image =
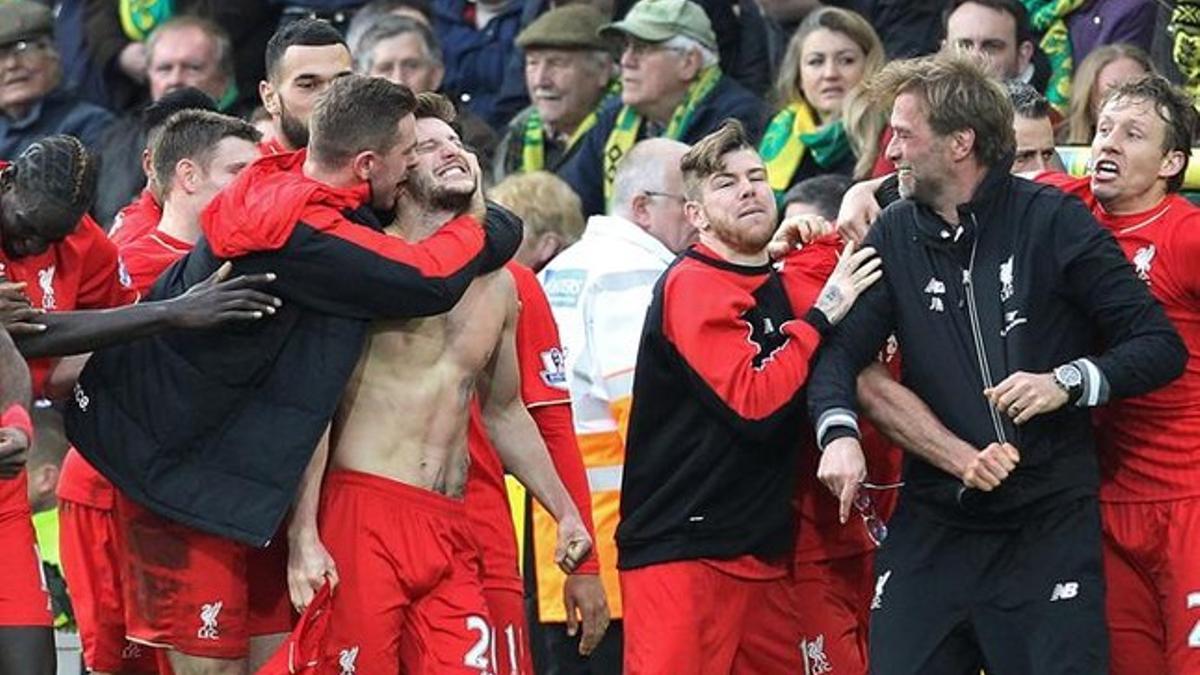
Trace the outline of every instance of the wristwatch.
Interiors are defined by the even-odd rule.
[[[1076,403],[1082,395],[1083,391],[1083,374],[1080,368],[1076,365],[1072,363],[1068,363],[1055,368],[1053,375],[1055,383],[1068,394],[1068,405],[1072,405]]]

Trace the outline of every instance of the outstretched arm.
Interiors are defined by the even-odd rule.
[[[0,479],[10,479],[16,476],[25,465],[28,450],[32,440],[32,424],[29,417],[28,408],[32,394],[31,378],[26,364],[6,330],[0,329]]]
[[[491,362],[479,378],[478,391],[485,428],[507,471],[516,477],[558,522],[559,540],[555,555],[556,562],[569,574],[587,556],[592,544],[577,509],[556,471],[547,449],[519,394],[519,375],[515,342],[516,306],[515,298],[510,295],[508,316]]]

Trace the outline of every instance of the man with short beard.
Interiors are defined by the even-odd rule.
[[[264,108],[270,116],[273,133],[263,143],[263,154],[272,154],[294,151],[307,146],[309,138],[308,123],[316,101],[334,79],[352,73],[351,54],[341,34],[326,21],[315,19],[302,19],[283,26],[268,43],[265,55],[267,79],[259,84],[259,92]]]
[[[686,217],[699,234],[699,243],[686,250],[659,279],[643,328],[636,366],[620,507],[621,520],[616,533],[625,629],[624,669],[632,673],[725,673],[736,667],[745,647],[747,619],[762,605],[762,594],[785,576],[792,529],[792,499],[798,444],[794,435],[802,419],[801,399],[810,359],[832,326],[840,321],[860,293],[882,276],[871,249],[838,254],[835,241],[815,243],[783,256],[777,272],[765,252],[776,226],[776,206],[763,163],[738,121],[730,121],[696,143],[682,160]]]
[[[318,449],[318,464],[325,455],[330,467],[322,482],[323,466],[310,466],[292,524],[292,542],[318,551],[324,544],[338,571],[324,659],[351,673],[356,665],[371,673],[494,673],[498,666],[492,662],[494,632],[481,580],[479,552],[464,503],[469,463],[468,426],[474,406],[502,464],[557,518],[559,535],[557,559],[567,573],[573,570],[591,550],[591,539],[521,399],[515,335],[519,303],[509,270],[498,270],[475,280],[457,305],[446,314],[409,320],[376,322],[335,415],[327,446]],[[453,105],[439,94],[420,94],[417,109],[417,165],[410,173],[397,221],[387,232],[417,243],[438,232],[447,220],[482,200],[480,167],[449,123],[454,117]]]

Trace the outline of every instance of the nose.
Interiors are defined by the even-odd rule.
[[[543,87],[550,86],[552,83],[548,75],[548,70],[543,64],[536,64],[531,67],[532,72],[531,73],[530,79],[533,84],[538,87]]]
[[[834,79],[838,77],[839,73],[838,67],[834,59],[831,58],[826,60],[821,69],[820,72],[821,77],[825,79]]]
[[[900,152],[898,139],[894,134],[889,141],[885,150],[885,154],[889,161],[896,163],[900,158]]]
[[[635,67],[637,63],[637,57],[635,53],[633,45],[627,45],[622,50],[620,60],[620,66],[623,68],[628,68]]]

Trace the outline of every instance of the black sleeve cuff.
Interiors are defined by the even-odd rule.
[[[897,174],[892,174],[886,178],[880,186],[875,192],[875,197],[881,209],[885,208],[891,204],[902,199],[899,190],[899,182]]]
[[[814,307],[809,309],[802,318],[806,322],[812,326],[824,339],[833,326],[829,321],[824,312]]]

